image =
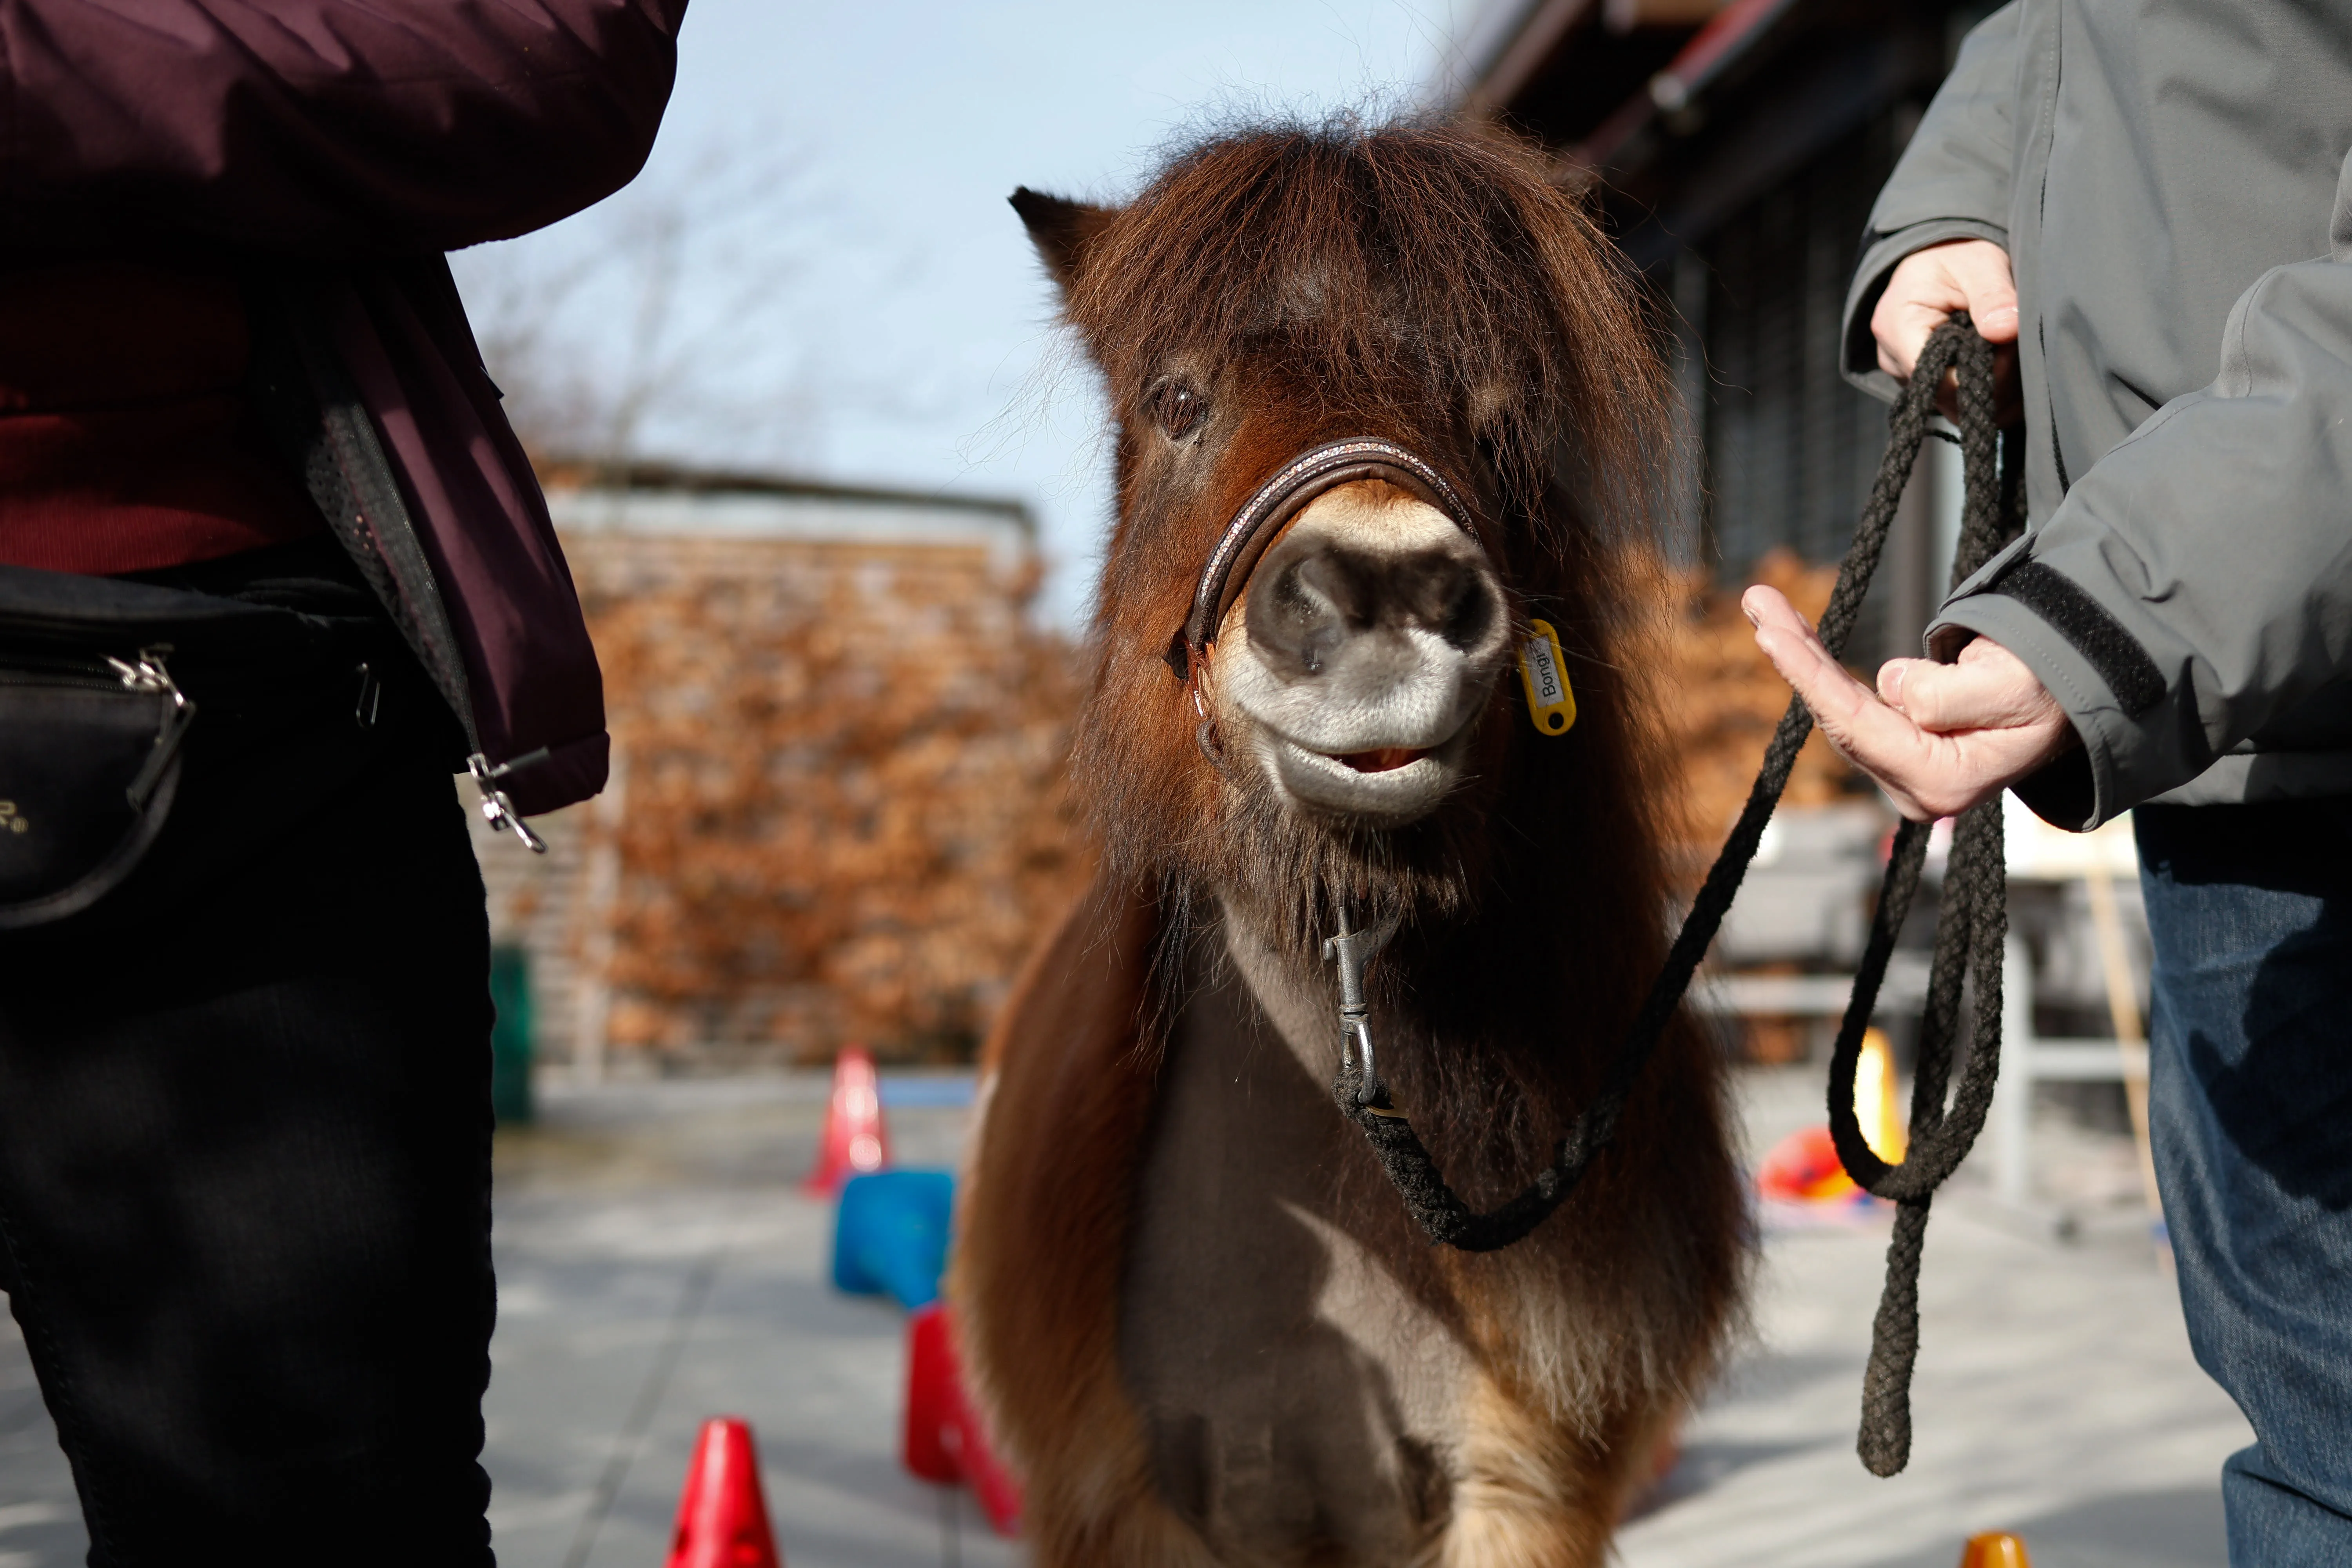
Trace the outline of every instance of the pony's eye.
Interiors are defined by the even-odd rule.
[[[1181,440],[1194,432],[1205,418],[1206,402],[1189,386],[1172,381],[1160,384],[1149,394],[1148,402],[1152,416],[1168,439]]]

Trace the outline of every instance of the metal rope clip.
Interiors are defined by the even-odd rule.
[[[1391,1106],[1384,1085],[1378,1076],[1363,980],[1366,966],[1393,935],[1400,922],[1394,918],[1368,931],[1353,931],[1350,910],[1343,901],[1339,908],[1339,932],[1322,942],[1322,957],[1339,966],[1340,996],[1339,1016],[1343,1057],[1352,1048],[1362,1070],[1355,1099],[1359,1108],[1379,1115],[1395,1117],[1403,1115]]]
[[[495,781],[517,769],[545,759],[546,747],[509,763],[493,766],[484,753],[477,752],[467,758],[468,770],[481,795],[480,805],[485,818],[493,830],[511,830],[533,853],[545,854],[549,847],[523,819],[506,793]]]

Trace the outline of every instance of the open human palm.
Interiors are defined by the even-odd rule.
[[[2074,731],[2055,700],[2017,657],[1990,639],[1977,637],[1950,666],[1915,658],[1887,661],[1874,690],[1834,660],[1805,619],[1778,590],[1759,585],[1749,588],[1740,601],[1761,648],[1809,707],[1825,736],[1838,752],[1880,784],[1901,813],[1916,821],[1955,815],[2035,772],[2074,742]]]

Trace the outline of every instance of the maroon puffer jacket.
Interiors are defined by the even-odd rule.
[[[478,763],[519,813],[536,814],[589,797],[604,785],[608,759],[600,676],[575,593],[536,482],[485,372],[441,252],[537,228],[600,199],[634,177],[648,153],[673,81],[680,0],[0,0],[0,247],[184,236],[305,267],[317,323],[366,423],[358,434],[398,490],[348,519],[396,590],[394,609],[467,723]]]

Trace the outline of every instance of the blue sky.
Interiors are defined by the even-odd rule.
[[[956,4],[898,0],[823,6],[774,0],[694,0],[683,32],[678,85],[651,163],[635,188],[549,231],[458,258],[458,279],[492,339],[502,301],[541,300],[541,337],[609,384],[623,381],[634,324],[647,321],[646,255],[676,257],[664,328],[679,371],[635,434],[639,447],[705,463],[1026,500],[1038,513],[1052,573],[1040,607],[1046,618],[1073,626],[1082,613],[1109,505],[1097,393],[1052,324],[1053,296],[1004,198],[1016,184],[1114,200],[1136,188],[1160,145],[1210,116],[1416,102],[1484,0],[1195,0],[1177,5],[1045,0]]]

